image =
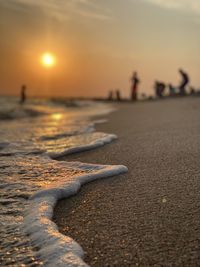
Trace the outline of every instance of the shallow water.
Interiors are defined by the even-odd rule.
[[[80,162],[59,162],[52,159],[67,154],[90,149],[106,144],[116,138],[116,136],[103,133],[94,132],[94,122],[91,121],[91,116],[105,114],[111,111],[111,107],[104,104],[100,104],[92,102],[78,103],[68,106],[64,103],[54,103],[50,101],[30,101],[25,106],[20,106],[15,99],[5,99],[0,99],[1,104],[0,113],[0,188],[1,194],[0,207],[0,221],[1,225],[0,242],[0,266],[36,266],[43,265],[52,266],[53,259],[46,261],[45,256],[51,251],[52,255],[52,248],[42,253],[36,253],[40,247],[44,248],[56,236],[56,246],[62,246],[59,258],[60,266],[69,261],[76,266],[85,264],[78,259],[83,253],[80,247],[71,240],[65,238],[64,242],[62,236],[58,237],[56,226],[52,226],[52,222],[46,220],[51,218],[53,207],[58,199],[77,192],[82,183],[93,179],[93,175],[99,177],[111,175],[125,170],[116,166],[106,166],[78,163]],[[35,237],[35,231],[42,235],[46,231],[45,224],[53,232],[45,238],[45,234],[42,238],[42,245],[39,237]],[[65,242],[71,247],[70,255],[68,250],[64,252]],[[24,216],[26,210],[29,218],[24,223]],[[35,194],[37,201],[29,201]],[[30,233],[32,242],[30,240],[26,233]],[[40,189],[42,193],[37,194]],[[78,252],[73,254],[74,250]]]

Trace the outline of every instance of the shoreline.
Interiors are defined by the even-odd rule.
[[[71,237],[80,244],[85,252],[85,262],[92,266],[141,266],[156,265],[195,266],[199,261],[200,228],[199,224],[200,198],[198,194],[200,187],[200,183],[197,178],[199,174],[200,139],[198,132],[200,127],[198,118],[200,111],[198,98],[184,99],[170,100],[151,103],[146,103],[142,105],[122,104],[120,110],[108,115],[109,122],[96,126],[97,130],[115,134],[119,137],[118,141],[98,149],[79,154],[75,154],[64,158],[68,161],[79,161],[100,164],[122,164],[128,167],[129,171],[127,174],[92,182],[83,187],[76,196],[59,202],[54,211],[54,221],[58,226],[61,233]]]

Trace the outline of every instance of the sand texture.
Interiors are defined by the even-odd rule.
[[[60,201],[56,207],[54,219],[58,225],[61,232],[75,239],[83,248],[85,252],[85,261],[91,266],[200,266],[200,98],[181,98],[132,104],[118,104],[118,111],[108,116],[109,122],[97,126],[98,130],[119,135],[119,139],[111,144],[95,150],[70,156],[66,160],[105,164],[123,164],[129,168],[129,172],[124,175],[96,181],[84,186],[77,195],[69,199]]]

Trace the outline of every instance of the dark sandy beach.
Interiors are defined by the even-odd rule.
[[[132,104],[124,103],[118,105],[118,110],[108,116],[109,122],[97,126],[97,130],[117,134],[119,139],[112,143],[96,150],[78,154],[65,158],[67,160],[106,164],[123,164],[129,168],[129,172],[123,175],[96,181],[82,187],[81,191],[75,196],[69,199],[60,201],[56,207],[54,219],[62,233],[71,236],[82,246],[85,252],[85,261],[92,266],[200,266],[200,98],[189,98],[182,98]]]

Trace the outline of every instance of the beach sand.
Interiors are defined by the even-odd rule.
[[[60,232],[73,238],[81,245],[85,252],[85,262],[92,266],[200,266],[200,155],[200,98],[189,97],[131,104],[132,103],[118,103],[118,110],[108,116],[108,122],[97,126],[97,130],[118,135],[118,140],[101,148],[83,153],[75,154],[65,158],[65,160],[105,164],[122,164],[130,168],[127,174],[92,182],[84,186],[76,196],[60,201],[55,209],[54,220],[59,227]]]

